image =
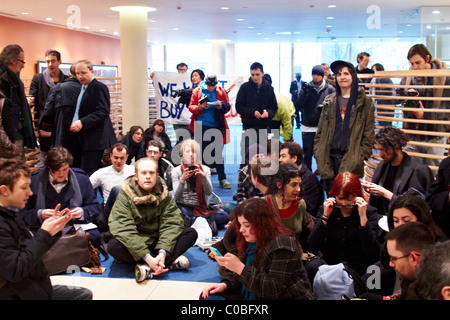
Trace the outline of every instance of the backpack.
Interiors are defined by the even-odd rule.
[[[341,300],[343,295],[345,295],[350,298],[354,298],[367,291],[366,287],[358,274],[345,263],[341,263],[334,265],[321,265],[318,270],[314,278],[313,285],[313,291],[317,300]]]

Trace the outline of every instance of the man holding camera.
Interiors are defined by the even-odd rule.
[[[431,54],[423,44],[416,44],[409,49],[407,57],[411,65],[410,70],[430,70],[447,69],[446,63],[436,59],[432,59]],[[440,76],[438,77],[409,77],[402,79],[401,84],[412,85],[450,85],[450,77]],[[450,105],[448,101],[435,100],[426,101],[408,100],[403,103],[404,107],[426,109],[448,109]],[[404,123],[404,129],[439,132],[450,132],[450,126],[448,125],[433,123]],[[410,89],[406,94],[409,96],[434,97],[450,97],[450,90],[439,88],[425,88],[421,89]],[[450,120],[450,115],[446,113],[415,111],[410,112],[405,112],[405,118],[432,120]],[[410,140],[434,143],[446,143],[447,137],[414,134],[410,136]],[[444,155],[445,148],[438,147],[410,146],[408,150],[427,154]],[[439,166],[441,160],[423,158],[425,164]]]
[[[193,116],[189,127],[194,133],[195,138],[201,146],[202,152],[202,162],[211,167],[216,168],[218,175],[219,183],[219,187],[227,189],[231,189],[231,185],[226,178],[224,167],[223,154],[223,145],[229,142],[229,128],[226,120],[225,115],[230,109],[228,96],[224,88],[216,86],[218,82],[216,75],[208,75],[193,92],[190,103],[188,107]],[[214,142],[213,148],[208,148],[209,153],[204,153],[208,146]],[[220,140],[216,133],[222,134]]]

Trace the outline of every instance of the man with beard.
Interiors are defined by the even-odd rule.
[[[385,215],[391,202],[394,201],[397,196],[402,194],[412,188],[425,195],[427,188],[433,180],[433,175],[429,167],[418,160],[410,156],[401,150],[406,146],[409,139],[407,135],[400,129],[393,127],[385,127],[378,132],[375,137],[376,144],[376,148],[379,152],[379,156],[383,159],[376,168],[371,182],[364,182],[363,187],[371,195],[369,204],[377,207],[379,213]]]

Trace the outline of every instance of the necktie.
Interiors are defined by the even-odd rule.
[[[83,94],[84,94],[86,87],[86,85],[83,85],[81,89],[81,91],[78,97],[75,111],[74,116],[72,122],[72,123],[78,120],[79,120],[79,110]]]

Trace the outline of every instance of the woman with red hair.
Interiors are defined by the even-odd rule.
[[[247,300],[260,299],[278,300],[283,299],[298,299],[309,300],[313,298],[309,281],[301,259],[302,250],[294,235],[285,227],[268,202],[260,198],[251,198],[243,202],[232,211],[235,216],[235,226],[237,233],[236,241],[238,250],[238,256],[228,253],[224,256],[215,256],[216,261],[228,270],[224,275],[220,283],[215,284],[205,287],[202,291],[201,299],[243,299]]]
[[[342,172],[335,179],[330,193],[330,197],[326,200],[319,210],[316,223],[312,232],[308,238],[309,249],[314,253],[318,254],[320,251],[325,264],[333,265],[345,262],[351,268],[361,275],[365,274],[368,266],[376,262],[379,257],[379,250],[380,246],[377,240],[379,230],[378,223],[379,217],[376,208],[368,205],[363,193],[361,184],[359,178],[351,172]],[[318,264],[312,268],[307,267],[310,280],[316,270]]]

